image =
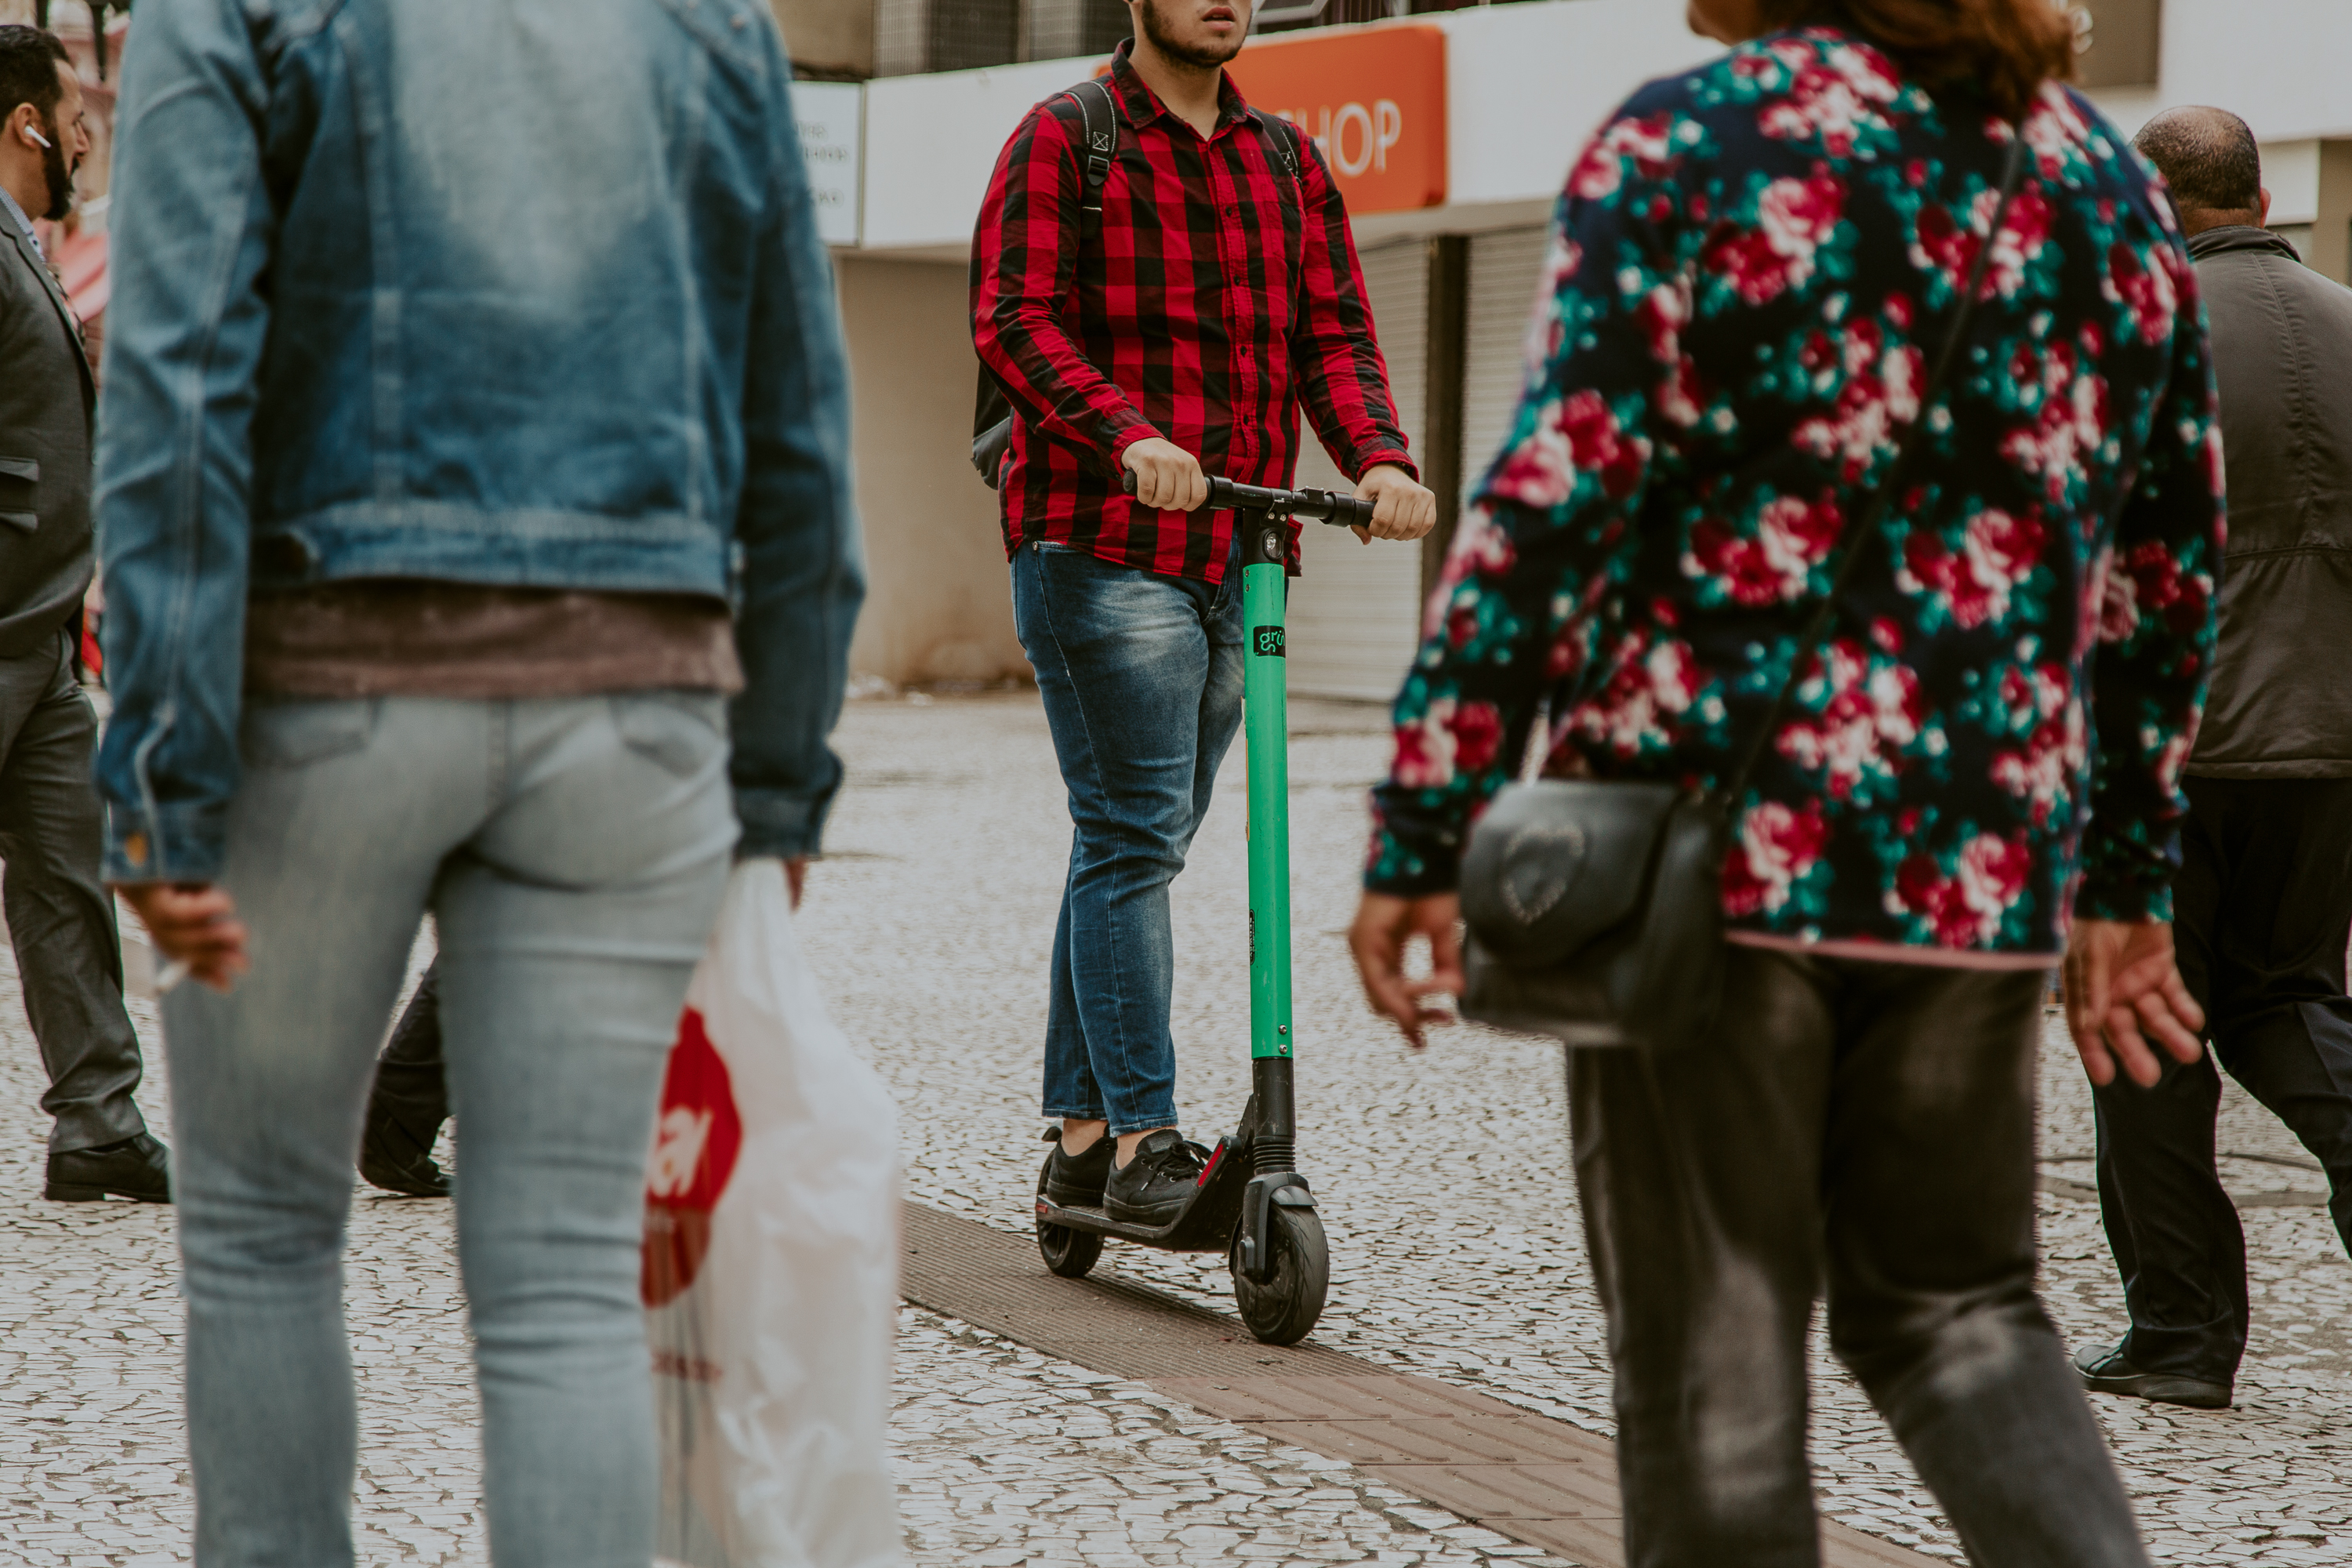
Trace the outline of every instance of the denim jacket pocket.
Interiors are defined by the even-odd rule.
[[[376,699],[258,701],[247,703],[241,726],[240,750],[247,766],[257,770],[301,768],[363,747],[373,734],[380,703]]]
[[[609,699],[615,730],[625,746],[680,777],[691,777],[727,748],[726,698],[718,692],[657,690],[614,694]]]

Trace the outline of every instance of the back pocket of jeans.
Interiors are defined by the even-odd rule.
[[[239,746],[247,766],[257,769],[295,769],[362,748],[373,733],[379,705],[377,699],[248,702],[245,709]]]
[[[616,731],[626,746],[679,777],[692,776],[726,746],[725,698],[717,692],[651,691],[613,695],[610,700]]]

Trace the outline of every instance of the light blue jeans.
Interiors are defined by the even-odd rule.
[[[531,701],[383,700],[247,704],[241,741],[246,773],[231,810],[224,881],[249,928],[252,970],[226,997],[191,983],[166,998],[179,1222],[187,1299],[187,1398],[199,1568],[340,1568],[353,1562],[350,1516],[357,1448],[353,1378],[341,1310],[341,1256],[370,1075],[422,913],[436,915],[448,1082],[463,1142],[455,1188],[460,1260],[477,1344],[490,1553],[500,1568],[647,1568],[655,1533],[657,1466],[639,1285],[644,1170],[657,1093],[686,987],[719,906],[737,828],[728,789],[723,700],[713,693],[641,693]]]

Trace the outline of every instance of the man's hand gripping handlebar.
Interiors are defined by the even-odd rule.
[[[1242,485],[1222,478],[1209,478],[1206,505],[1213,509],[1262,511],[1271,517],[1317,521],[1368,531],[1375,513],[1377,502],[1332,491],[1310,489],[1283,489]],[[1137,476],[1131,469],[1123,475],[1123,489],[1129,495],[1137,494]]]
[[[1157,509],[1189,511],[1202,508],[1239,509],[1349,527],[1364,543],[1375,537],[1401,542],[1418,540],[1432,532],[1437,518],[1436,497],[1396,463],[1376,463],[1363,473],[1353,495],[1312,489],[1285,490],[1240,485],[1204,476],[1195,457],[1164,438],[1154,437],[1136,441],[1122,453],[1122,481],[1127,493]]]

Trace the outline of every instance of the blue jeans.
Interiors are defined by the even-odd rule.
[[[1011,568],[1017,630],[1036,675],[1075,823],[1071,858],[1054,942],[1042,1110],[1048,1117],[1107,1120],[1112,1135],[1176,1125],[1173,1050],[1169,1026],[1174,961],[1168,891],[1211,799],[1215,773],[1241,723],[1244,641],[1241,571],[1234,564],[1220,585],[1129,569],[1065,547],[1031,543],[1017,551]]]
[[[464,1143],[455,1187],[459,1257],[477,1344],[490,1553],[500,1568],[647,1568],[656,1523],[657,1463],[639,1282],[645,1163],[660,1083],[688,982],[717,910],[737,829],[728,790],[723,700],[715,694],[645,693],[530,701],[373,700],[247,703],[241,740],[246,776],[231,805],[224,879],[250,931],[251,971],[227,996],[188,984],[166,998],[178,1212],[187,1302],[187,1400],[199,1568],[331,1568],[351,1563],[356,1422],[350,1352],[341,1317],[341,1254],[373,1064],[422,913],[436,915],[448,1082]]]

